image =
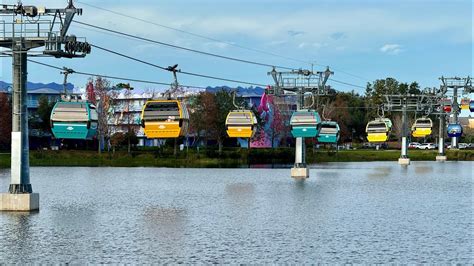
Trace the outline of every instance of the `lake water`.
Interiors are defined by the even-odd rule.
[[[472,162],[414,162],[408,167],[401,167],[395,162],[370,162],[366,163],[341,163],[321,164],[313,166],[310,179],[300,183],[289,177],[289,169],[180,169],[158,168],[78,168],[48,167],[31,169],[31,178],[34,191],[40,193],[40,211],[32,214],[20,213],[0,213],[0,263],[54,262],[73,263],[309,263],[323,262],[332,263],[425,263],[474,263],[473,166]],[[6,192],[9,182],[9,170],[0,170],[0,189]]]

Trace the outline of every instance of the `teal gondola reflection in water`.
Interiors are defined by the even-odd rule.
[[[298,110],[300,111],[295,111],[292,115],[290,119],[291,132],[294,138],[302,137],[304,138],[309,137],[309,138],[318,136],[318,126],[321,121],[320,115],[316,111],[308,110]]]
[[[317,138],[318,142],[323,143],[337,143],[339,139],[340,131],[340,129],[338,123],[334,121],[323,121],[319,126],[319,134]]]
[[[461,137],[462,133],[463,133],[463,129],[461,125],[459,124],[449,124],[447,130],[448,137]]]
[[[79,139],[86,140],[91,139],[97,134],[98,120],[97,112],[95,106],[88,102],[68,102],[60,101],[55,104],[52,110],[50,119],[52,132],[55,137],[61,139]]]

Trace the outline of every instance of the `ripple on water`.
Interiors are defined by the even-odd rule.
[[[288,169],[178,169],[154,168],[31,168],[31,177],[34,190],[41,194],[41,211],[33,214],[17,213],[0,213],[0,263],[55,262],[83,264],[92,263],[314,263],[473,263],[473,183],[472,162],[451,163],[415,162],[405,169],[392,162],[377,163],[339,163],[314,165],[309,179],[304,182],[296,182],[290,178]],[[6,188],[9,180],[9,171],[0,171],[0,186]]]

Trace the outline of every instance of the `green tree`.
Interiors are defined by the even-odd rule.
[[[204,132],[206,140],[209,138],[216,140],[218,144],[219,152],[221,154],[224,142],[227,137],[227,135],[225,123],[228,113],[235,108],[233,104],[233,94],[228,90],[221,89],[215,93],[206,92],[202,92],[190,99],[190,115],[191,131],[201,137],[201,132]],[[236,98],[236,105],[244,107],[244,101],[240,98]],[[257,117],[257,121],[263,123],[259,117]]]
[[[229,91],[225,90],[220,90],[215,93],[215,99],[217,110],[215,121],[214,130],[214,136],[218,142],[219,154],[221,154],[224,141],[227,136],[225,123],[228,113],[235,108],[233,104],[233,97]]]
[[[51,113],[55,103],[53,102],[49,102],[49,100],[47,96],[43,95],[41,95],[38,100],[38,105],[37,114],[39,119],[38,128],[44,132],[50,132],[50,119]]]

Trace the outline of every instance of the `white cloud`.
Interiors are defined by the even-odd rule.
[[[203,44],[210,49],[208,50],[213,50],[217,48],[218,49],[223,49],[228,48],[231,42],[207,42]]]
[[[304,42],[303,42],[299,44],[298,47],[299,48],[301,49],[307,46],[308,44]]]
[[[380,49],[381,52],[393,55],[396,55],[403,51],[402,46],[398,44],[384,44]]]
[[[191,6],[190,9],[195,11],[171,12],[152,5],[147,8],[126,3],[122,3],[108,8],[154,23],[161,24],[217,39],[234,41],[245,46],[254,46],[261,49],[265,46],[307,48],[319,49],[324,48],[337,51],[350,51],[358,50],[377,51],[380,43],[388,43],[392,38],[405,42],[426,36],[432,36],[437,33],[442,33],[449,42],[472,42],[472,30],[469,19],[464,16],[456,15],[449,11],[432,8],[421,19],[418,12],[407,10],[403,12],[396,12],[382,5],[370,5],[354,7],[343,7],[336,9],[314,9],[310,6],[292,11],[290,16],[285,9],[276,9],[270,14],[260,12],[260,5],[255,4],[255,8],[248,9],[244,12],[236,12],[228,13],[223,6],[221,12],[210,11]],[[77,19],[96,25],[112,28],[116,30],[187,47],[206,50],[213,49],[226,49],[228,45],[216,43],[211,45],[209,40],[201,41],[197,38],[165,28],[117,16],[112,16],[107,12],[87,8],[83,16]],[[91,41],[101,40],[103,34],[79,30],[76,35],[89,37]],[[402,47],[395,47],[383,52],[389,54],[397,54],[403,51]],[[316,30],[314,25],[318,25]]]

